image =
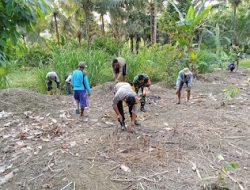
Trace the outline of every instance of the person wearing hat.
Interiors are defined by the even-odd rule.
[[[133,130],[135,127],[135,125],[139,125],[139,124],[136,119],[137,115],[137,108],[136,104],[140,101],[139,97],[132,89],[130,84],[126,82],[119,82],[115,85],[114,89],[113,108],[116,114],[117,114],[117,118],[121,125],[122,130],[126,129],[125,128],[125,117],[123,107],[123,101],[125,101],[129,109],[129,113],[131,118],[131,123],[128,129],[133,131]]]
[[[134,77],[133,83],[134,89],[135,87],[135,91],[138,95],[139,91],[141,91],[141,101],[140,99],[141,105],[140,109],[142,112],[146,112],[146,111],[144,107],[146,102],[146,98],[147,88],[150,86],[151,82],[148,76],[149,75],[143,74],[138,74],[138,75]]]
[[[46,76],[47,83],[47,87],[48,95],[52,95],[52,82],[54,81],[56,83],[57,87],[57,93],[59,96],[60,92],[60,83],[59,78],[56,72],[54,71],[50,71],[52,72],[48,72]]]
[[[236,67],[236,64],[234,62],[228,65],[228,71],[229,69],[232,73]]]
[[[116,83],[119,79],[122,74],[122,81],[124,82],[126,79],[126,60],[124,58],[120,57],[113,59],[112,65],[113,71],[113,76]]]
[[[178,97],[178,101],[177,104],[180,104],[181,92],[182,88],[184,84],[184,82],[187,86],[188,87],[187,92],[187,101],[189,101],[191,93],[192,82],[193,78],[192,72],[187,68],[184,68],[184,69],[180,71],[177,79],[176,88],[177,86],[177,91],[176,93]]]
[[[73,71],[71,82],[73,86],[74,94],[74,98],[77,104],[77,108],[76,112],[78,115],[79,111],[79,106],[80,108],[80,116],[83,116],[84,110],[88,105],[87,93],[89,96],[91,93],[90,85],[89,82],[87,74],[84,71],[84,70],[86,66],[84,62],[83,61],[79,63],[78,68],[77,70]]]
[[[68,95],[72,95],[71,84],[72,73],[68,74],[65,76],[65,81],[66,87],[68,94]]]

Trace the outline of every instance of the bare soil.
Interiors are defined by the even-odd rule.
[[[112,109],[112,83],[107,83],[92,89],[92,95],[90,99],[90,107],[86,111],[85,116],[82,120],[75,113],[75,106],[72,96],[47,96],[23,89],[9,89],[0,91],[0,189],[9,190],[70,190],[74,189],[87,190],[109,190],[124,189],[133,190],[140,189],[144,190],[155,189],[183,190],[222,189],[227,190],[250,189],[250,70],[240,70],[234,74],[226,71],[217,71],[201,76],[194,81],[192,92],[191,102],[185,103],[185,88],[183,91],[182,104],[176,105],[175,89],[166,88],[161,84],[152,85],[147,100],[146,113],[139,112],[138,120],[143,124],[133,134],[126,131],[121,131]],[[225,98],[224,88],[231,83],[241,89],[238,96],[230,100]],[[234,163],[237,165],[236,169],[230,168]]]

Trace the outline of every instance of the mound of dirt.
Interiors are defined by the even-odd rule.
[[[184,87],[181,105],[176,105],[175,89],[166,88],[158,84],[152,85],[148,94],[146,107],[147,113],[139,112],[137,120],[142,124],[133,134],[126,131],[121,131],[112,108],[113,89],[114,83],[107,83],[93,88],[90,98],[90,107],[85,110],[85,116],[81,118],[75,114],[75,108],[73,96],[48,96],[22,89],[0,90],[0,189],[39,189],[43,190],[74,189],[99,189],[104,190],[131,189],[168,189],[175,190],[192,189],[203,190],[218,189],[243,190],[250,189],[250,126],[249,122],[250,100],[249,70],[240,70],[234,74],[226,71],[217,71],[205,75],[199,80],[195,79],[193,84],[191,102],[185,102],[186,91]],[[240,93],[234,99],[225,99],[224,87],[234,84],[240,89]],[[126,106],[126,125],[130,124]]]

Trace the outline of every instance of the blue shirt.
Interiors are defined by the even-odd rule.
[[[85,90],[85,86],[86,88],[86,89],[89,95],[91,92],[90,85],[89,83],[88,76],[84,74],[83,73],[82,71],[78,69],[79,70],[75,70],[72,75],[71,82],[73,86],[73,89],[76,90]]]
[[[179,88],[181,83],[182,82],[186,83],[187,82],[188,83],[188,87],[191,87],[192,86],[192,82],[193,76],[191,72],[188,76],[187,74],[187,77],[184,77],[184,72],[182,71],[180,71],[178,76],[176,84],[177,88]]]

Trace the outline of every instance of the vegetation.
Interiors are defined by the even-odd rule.
[[[209,72],[214,65],[222,67],[233,61],[237,61],[238,57],[247,57],[249,53],[250,36],[249,31],[250,22],[249,5],[249,0],[233,1],[219,1],[208,3],[201,1],[141,0],[78,0],[74,1],[66,0],[50,1],[44,0],[17,1],[0,1],[0,8],[0,88],[21,86],[28,87],[41,92],[45,91],[46,87],[44,78],[48,71],[54,70],[58,73],[63,85],[65,75],[73,71],[80,60],[85,60],[88,66],[87,70],[92,86],[101,83],[112,80],[111,60],[118,55],[124,57],[128,63],[128,80],[132,80],[135,75],[140,72],[145,72],[150,75],[153,81],[165,81],[167,85],[173,85],[178,71],[187,65],[195,74]],[[241,67],[250,67],[249,59],[240,62]]]

